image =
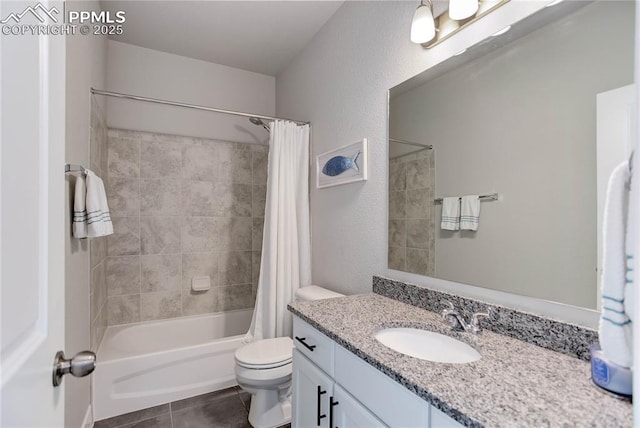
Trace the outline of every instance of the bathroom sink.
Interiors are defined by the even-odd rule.
[[[450,363],[470,363],[478,360],[482,357],[475,349],[463,342],[448,336],[426,330],[411,328],[388,328],[380,331],[375,334],[374,338],[384,345],[400,353],[421,359],[435,362]]]

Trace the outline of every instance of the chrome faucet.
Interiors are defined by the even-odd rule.
[[[477,312],[472,315],[471,322],[467,323],[463,317],[450,301],[445,300],[444,303],[449,306],[442,310],[441,315],[444,320],[448,320],[451,325],[454,329],[461,330],[472,333],[472,334],[476,335],[482,332],[479,320],[480,317],[490,317],[490,312]]]

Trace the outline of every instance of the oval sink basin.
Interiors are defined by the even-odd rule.
[[[473,348],[467,344],[451,337],[430,331],[412,328],[388,328],[380,331],[375,334],[374,338],[384,345],[400,353],[421,359],[435,362],[450,363],[468,363],[480,360],[482,356]]]

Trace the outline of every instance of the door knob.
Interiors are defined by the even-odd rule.
[[[58,351],[54,359],[53,376],[53,386],[56,387],[60,385],[65,374],[71,374],[76,377],[83,377],[93,372],[95,368],[96,357],[95,353],[88,351],[84,351],[80,352],[70,359],[66,359],[63,351]]]

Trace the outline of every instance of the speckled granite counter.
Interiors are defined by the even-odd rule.
[[[290,311],[322,332],[350,351],[464,425],[475,427],[538,427],[559,426],[632,427],[632,405],[609,396],[591,385],[589,363],[487,330],[478,336],[453,332],[436,313],[428,311],[375,294],[367,294],[307,302],[296,302],[289,305]],[[452,336],[471,345],[481,353],[483,359],[469,364],[442,364],[418,359],[395,352],[376,341],[374,335],[379,329],[401,326],[422,328]]]

